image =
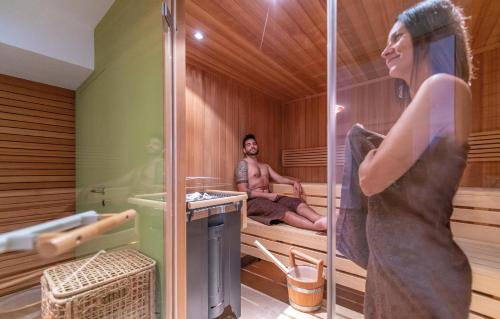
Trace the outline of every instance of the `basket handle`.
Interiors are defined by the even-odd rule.
[[[323,264],[324,264],[323,260],[320,260],[306,254],[300,251],[293,247],[291,247],[289,251],[289,259],[290,267],[296,267],[296,260],[295,256],[296,256],[300,257],[313,264],[316,266],[317,274],[317,282],[321,282],[320,281],[323,277]]]
[[[135,218],[136,214],[135,210],[131,209],[120,213],[107,215],[99,221],[97,222],[68,232],[42,235],[38,237],[36,245],[38,252],[44,257],[54,257],[73,249],[81,244],[122,224]]]

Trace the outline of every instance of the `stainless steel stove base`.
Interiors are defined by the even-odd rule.
[[[226,208],[223,213],[213,215],[209,214],[204,218],[194,218],[187,222],[187,319],[212,319],[220,315],[227,306],[231,306],[235,316],[239,318],[241,314],[240,256],[240,228],[241,218],[239,209],[242,205],[230,205],[233,209]],[[210,272],[209,268],[220,270]]]

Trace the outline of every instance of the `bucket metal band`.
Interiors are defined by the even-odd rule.
[[[301,288],[289,283],[287,283],[287,287],[297,292],[307,294],[321,293],[323,287],[313,289],[309,289]]]
[[[302,306],[298,305],[295,303],[290,299],[289,298],[289,302],[292,307],[300,311],[305,312],[313,312],[319,310],[321,307],[321,305],[315,306]]]

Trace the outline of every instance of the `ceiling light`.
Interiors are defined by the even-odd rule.
[[[335,110],[337,114],[345,110],[345,107],[341,105],[336,105],[336,106]]]
[[[194,38],[198,40],[202,40],[204,37],[203,33],[199,31],[196,31],[193,36]]]

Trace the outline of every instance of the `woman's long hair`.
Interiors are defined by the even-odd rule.
[[[473,75],[472,68],[472,54],[469,41],[469,37],[465,22],[466,19],[463,14],[462,9],[456,6],[450,0],[427,0],[421,2],[410,8],[402,12],[396,19],[404,25],[411,35],[414,53],[414,58],[411,78],[411,82],[415,80],[416,70],[422,62],[427,62],[431,67],[432,74],[445,73],[459,77],[469,84]],[[408,101],[410,97],[408,84],[398,78],[396,81],[396,92],[397,96]],[[427,61],[424,61],[424,57],[427,57]]]

